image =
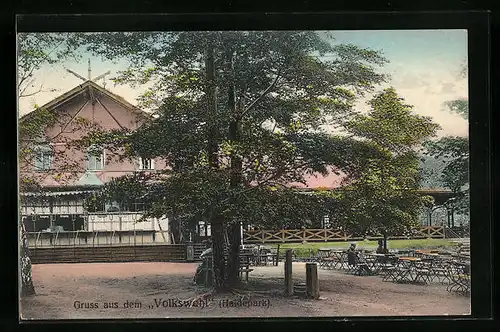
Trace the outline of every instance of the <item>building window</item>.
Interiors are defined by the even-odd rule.
[[[139,169],[142,170],[153,170],[154,168],[154,160],[149,158],[145,158],[139,157]]]
[[[199,236],[203,236],[202,237],[206,236],[206,232],[207,232],[205,223],[204,221],[200,221],[198,224],[198,228],[199,232],[198,231]]]
[[[37,171],[41,171],[50,170],[52,167],[53,155],[52,149],[48,146],[39,146],[35,148],[35,158],[34,160],[35,168]]]
[[[328,216],[324,216],[323,219],[323,227],[324,229],[331,228],[331,226],[330,217]]]
[[[87,169],[90,170],[102,170],[104,167],[104,150],[98,146],[92,145],[94,146],[89,147],[87,151]]]

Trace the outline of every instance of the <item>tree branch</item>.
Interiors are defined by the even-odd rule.
[[[278,80],[280,76],[281,70],[281,66],[280,69],[278,71],[274,80],[269,87],[264,90],[262,94],[257,98],[247,107],[245,109],[241,114],[240,117],[240,119],[244,117],[253,107],[275,87]]]
[[[27,74],[22,76],[18,83],[18,89],[20,89],[25,80],[29,78],[32,74],[34,70],[39,68],[40,64],[45,60],[50,60],[50,59],[49,55],[59,47],[65,40],[62,40],[56,45],[47,53],[39,60],[32,64],[31,68]],[[40,89],[38,92],[26,95],[23,95],[24,92],[29,84],[28,84],[22,89],[22,93],[20,93],[19,98],[24,97],[30,96],[40,92],[42,91]]]
[[[19,96],[20,98],[32,96],[41,92],[42,92],[43,86],[43,84],[42,84],[37,91],[31,93],[25,94],[24,92],[26,89],[26,87],[23,89]],[[46,90],[45,92],[47,92]]]

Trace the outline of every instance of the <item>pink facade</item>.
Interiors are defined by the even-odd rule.
[[[73,94],[67,93],[42,107],[52,109],[58,113],[58,119],[56,124],[44,131],[53,152],[53,158],[51,162],[51,170],[36,170],[35,165],[29,165],[25,163],[21,167],[21,172],[34,177],[44,186],[75,185],[87,171],[92,171],[103,183],[115,178],[142,170],[139,158],[119,160],[118,154],[110,151],[103,150],[103,155],[89,165],[89,157],[86,149],[70,147],[68,143],[79,139],[86,135],[90,128],[94,127],[107,131],[125,128],[131,130],[135,130],[150,119],[148,115],[122,99],[92,82],[87,82],[69,92],[76,90]],[[166,163],[158,158],[151,162],[155,170],[165,168]],[[29,121],[29,115],[24,117]]]

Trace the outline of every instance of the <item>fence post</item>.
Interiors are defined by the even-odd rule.
[[[292,269],[292,249],[287,249],[286,251],[285,264],[284,268],[285,278],[285,295],[289,296],[293,295],[293,290]]]
[[[280,249],[280,245],[278,242],[276,256],[275,266],[278,266],[279,264],[279,257]]]
[[[319,299],[319,283],[317,269],[317,264],[315,263],[306,263],[306,282],[307,296],[312,298],[315,299]]]
[[[186,244],[186,261],[191,262],[195,261],[194,260],[194,247],[192,243],[191,242]]]
[[[73,259],[75,259],[76,253],[75,254],[76,250],[76,239],[78,236],[78,232],[77,230],[74,238],[73,249]]]
[[[135,222],[134,224],[134,260],[137,260],[136,249],[136,235]]]

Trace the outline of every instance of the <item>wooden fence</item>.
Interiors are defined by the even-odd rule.
[[[371,240],[382,239],[383,235],[374,235],[365,237],[348,234],[342,230],[326,229],[300,229],[296,230],[250,230],[244,231],[243,239],[245,243],[289,243],[306,241],[309,242],[332,242],[339,241],[360,240],[367,239]],[[445,238],[444,227],[442,226],[424,226],[414,231],[410,236],[390,236],[389,239],[406,239]]]

